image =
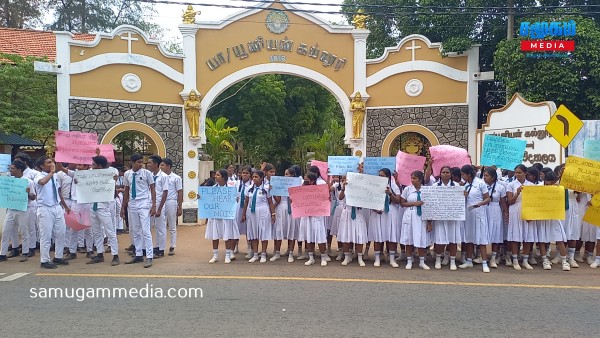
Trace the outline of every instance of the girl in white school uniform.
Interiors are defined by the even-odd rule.
[[[332,208],[330,236],[335,236],[336,237],[338,253],[336,260],[339,261],[343,259],[343,251],[341,243],[339,240],[339,230],[340,220],[341,214],[345,205],[345,200],[340,200],[340,195],[343,187],[343,183],[344,177],[339,176],[338,181],[333,187],[334,191],[331,193],[335,195],[335,208]]]
[[[315,263],[314,255],[315,243],[318,244],[321,255],[321,266],[327,266],[327,262],[331,260],[326,252],[326,245],[327,239],[326,233],[325,216],[305,216],[300,218],[299,241],[305,241],[308,252],[309,258],[305,263],[306,267]],[[317,185],[317,175],[313,172],[309,171],[305,176],[304,185]]]
[[[273,228],[273,237],[275,241],[275,251],[273,257],[271,257],[270,261],[275,261],[279,259],[281,255],[280,252],[283,238],[288,240],[288,261],[293,261],[293,243],[294,235],[292,229],[292,234],[291,246],[290,243],[290,237],[287,236],[290,234],[290,228],[293,229],[293,221],[291,213],[291,202],[288,196],[275,196],[274,199],[276,218]],[[285,177],[293,177],[293,170],[287,169],[284,174]],[[290,247],[292,247],[290,252]]]
[[[580,214],[580,209],[578,205],[577,200],[579,193],[565,187],[566,201],[565,207],[566,211],[566,218],[563,224],[564,230],[567,237],[568,245],[568,261],[572,269],[573,268],[578,268],[579,266],[575,259],[575,255],[577,243],[581,238],[582,223],[581,220],[584,216]],[[561,175],[564,170],[564,165],[561,169]],[[554,260],[555,261],[559,258],[556,256]]]
[[[492,243],[492,253],[489,265],[492,268],[497,268],[497,256],[501,246],[504,242],[504,223],[508,221],[508,206],[506,198],[506,189],[504,185],[499,182],[497,175],[497,171],[492,168],[486,168],[484,171],[483,177],[488,189],[490,198],[490,203],[486,206],[487,218],[488,222],[490,243]]]
[[[523,186],[529,186],[534,185],[526,179],[527,168],[521,164],[515,167],[514,176],[516,179],[509,184],[509,188],[507,192],[507,197],[509,208],[509,219],[506,239],[510,246],[507,253],[506,266],[512,266],[516,270],[521,270],[521,267],[518,261],[518,256],[520,243],[524,241],[523,233],[526,221],[521,219],[521,203],[522,199],[521,195]]]
[[[209,261],[209,263],[214,263],[218,261],[218,252],[219,240],[221,239],[225,241],[226,253],[224,263],[231,263],[231,256],[234,246],[234,241],[239,238],[239,231],[235,220],[221,219],[208,219],[205,235],[205,239],[212,240],[213,252],[213,256]],[[228,170],[222,169],[215,173],[216,186],[221,187],[227,187],[228,175]]]
[[[374,264],[375,268],[380,266],[380,261],[384,243],[387,243],[389,250],[389,262],[392,267],[397,268],[398,264],[395,261],[395,256],[399,240],[397,228],[398,228],[400,220],[398,216],[397,209],[392,206],[400,203],[400,190],[392,179],[391,171],[387,168],[382,168],[378,173],[380,177],[384,177],[388,179],[388,185],[385,190],[386,195],[385,199],[384,210],[370,210],[370,215],[368,229],[368,240],[374,242],[374,253],[375,259]]]
[[[467,261],[459,266],[459,268],[468,268],[473,267],[472,257],[473,258],[474,245],[478,245],[481,253],[483,272],[488,273],[490,270],[487,261],[487,244],[489,244],[489,239],[487,219],[487,214],[485,206],[489,203],[490,199],[489,193],[486,184],[476,176],[473,165],[466,165],[461,168],[462,177],[465,182],[466,211],[465,228],[465,239],[467,250]]]
[[[547,255],[547,248],[549,248],[551,242],[555,242],[561,258],[563,271],[570,271],[570,265],[567,260],[567,252],[565,244],[566,240],[566,235],[562,225],[563,221],[559,220],[544,220],[539,221],[538,230],[538,236],[540,251],[543,260],[542,265],[544,270],[551,270],[552,265]],[[558,177],[551,171],[544,174],[545,185],[555,185]]]
[[[334,217],[335,211],[339,203],[339,190],[337,189],[341,187],[341,176],[329,176],[329,186],[331,206],[330,212],[330,216],[326,225],[327,233],[327,253],[331,255],[331,247],[334,234],[333,230],[337,233],[337,223],[335,229],[333,229],[334,226]]]
[[[595,269],[599,267],[600,265],[600,227],[596,227],[596,241],[597,239],[596,245],[597,251],[596,249],[596,254],[595,259],[591,265],[590,263],[590,268],[594,268]],[[591,207],[591,203],[590,201],[590,205]],[[591,202],[591,197],[590,200]]]
[[[411,174],[411,180],[412,184],[403,189],[400,205],[405,208],[402,220],[402,235],[399,243],[406,245],[407,264],[405,268],[409,270],[412,269],[413,253],[414,246],[418,249],[419,259],[420,260],[419,267],[425,270],[431,269],[425,263],[426,249],[432,244],[432,228],[428,226],[426,221],[422,219],[422,212],[421,207],[424,203],[421,199],[421,194],[420,190],[424,183],[424,176],[422,171],[416,171]]]
[[[274,224],[276,217],[275,209],[268,191],[268,187],[265,187],[264,180],[265,176],[263,171],[257,170],[252,175],[253,184],[246,192],[247,197],[241,219],[242,223],[247,221],[247,238],[251,241],[253,256],[248,262],[252,263],[259,260],[258,249],[259,240],[261,243],[261,251],[260,262],[263,263],[267,262],[267,251],[268,241],[272,239],[272,225]]]
[[[242,168],[239,178],[241,179],[237,181],[237,195],[238,207],[236,217],[236,223],[238,227],[238,231],[240,235],[246,236],[247,242],[247,253],[246,258],[249,259],[253,257],[252,252],[251,243],[247,236],[247,222],[242,222],[241,218],[246,200],[248,198],[246,194],[247,190],[252,186],[251,174],[252,170],[250,166]],[[235,240],[235,247],[234,251],[238,250],[239,240]]]
[[[340,215],[338,234],[338,245],[341,245],[344,257],[342,264],[342,266],[348,265],[352,260],[351,248],[355,246],[359,266],[364,267],[365,265],[363,258],[363,245],[368,242],[366,221],[364,215],[360,208],[350,206],[345,203],[345,190],[347,186],[347,181],[343,179],[342,184],[342,188],[339,195],[340,201],[343,208]]]
[[[584,247],[585,252],[581,260],[585,260],[587,264],[591,264],[594,262],[594,258],[593,253],[595,248],[596,240],[596,226],[587,222],[583,221],[583,216],[586,212],[589,206],[589,202],[591,201],[591,196],[586,193],[580,193],[578,199],[577,199],[581,217],[582,228],[581,235],[581,240]]]

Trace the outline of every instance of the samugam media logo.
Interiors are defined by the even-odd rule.
[[[575,21],[571,20],[567,22],[536,22],[532,23],[528,22],[521,22],[519,33],[521,37],[528,37],[533,39],[531,40],[521,40],[521,51],[526,52],[572,52],[575,48],[575,40],[547,40],[546,37],[568,37],[575,36],[576,32],[576,25]]]

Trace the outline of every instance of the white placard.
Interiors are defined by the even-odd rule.
[[[345,189],[345,194],[346,204],[350,206],[379,210],[383,210],[385,202],[385,193],[389,178],[370,175],[349,172],[347,175],[347,181],[348,183]]]
[[[421,199],[424,203],[422,207],[422,220],[448,220],[465,221],[465,204],[464,187],[458,185],[456,186],[421,186]]]
[[[98,169],[94,170],[86,170],[76,171],[75,175],[77,194],[77,203],[109,202],[114,200],[115,187],[114,172],[112,169]]]

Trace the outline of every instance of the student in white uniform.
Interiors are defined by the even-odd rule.
[[[532,265],[537,265],[537,261],[535,260],[534,249],[534,244],[539,242],[537,230],[542,221],[534,220],[531,221],[526,221],[523,225],[523,262],[522,266],[528,270],[532,270],[533,269]],[[543,182],[540,182],[540,176],[539,171],[535,165],[527,169],[526,179],[534,185],[543,185]]]
[[[327,240],[325,218],[327,216],[305,216],[300,218],[299,241],[305,241],[309,255],[309,259],[304,265],[309,266],[315,264],[314,254],[315,244],[318,244],[321,255],[321,266],[327,266],[327,262],[331,260],[327,254],[326,249],[326,244]],[[317,174],[310,171],[305,176],[304,185],[317,185]]]
[[[586,261],[589,266],[594,262],[594,257],[593,255],[595,247],[596,241],[596,226],[590,223],[583,221],[583,216],[581,218],[582,227],[581,240],[585,251],[581,259],[582,261]],[[588,209],[591,198],[590,194],[586,193],[580,193],[578,199],[577,199],[580,211],[580,215],[584,215]],[[576,259],[577,262],[577,256]]]
[[[516,179],[509,184],[509,189],[507,192],[507,197],[509,208],[509,215],[508,230],[506,239],[510,246],[507,253],[506,266],[512,266],[516,270],[521,270],[521,267],[518,261],[519,247],[523,240],[523,231],[526,221],[521,219],[521,203],[522,199],[521,195],[523,187],[533,185],[532,183],[526,180],[526,176],[527,168],[521,164],[516,166],[514,171]],[[511,259],[507,257],[511,255]]]
[[[166,203],[168,192],[168,179],[165,173],[160,170],[160,165],[162,162],[162,158],[156,154],[149,157],[147,166],[148,170],[152,172],[155,189],[156,199],[155,203],[156,205],[156,211],[154,215],[151,219],[151,228],[154,228],[155,232],[155,236],[153,238],[157,244],[153,247],[153,257],[158,258],[164,257],[164,254],[166,242],[166,220],[164,207]]]
[[[71,194],[71,190],[73,185],[73,178],[60,169],[56,172],[55,176],[60,185],[60,193],[63,200],[68,209],[64,210],[69,213],[72,208],[73,202]],[[65,234],[65,243],[64,247],[65,253],[69,255],[66,259],[70,260],[76,258],[76,254],[71,258],[69,245],[72,231],[72,229],[67,226]],[[75,169],[77,165],[73,164],[69,164],[68,167]],[[78,247],[75,246],[75,252]]]
[[[227,186],[232,187],[236,187],[238,182],[237,181],[239,180],[236,174],[236,169],[234,165],[233,164],[229,164],[226,168],[228,175]]]
[[[268,191],[268,187],[265,187],[264,178],[264,172],[257,170],[252,175],[253,185],[246,192],[247,197],[241,219],[242,223],[247,221],[247,238],[251,241],[253,256],[248,262],[252,263],[259,260],[258,249],[259,240],[261,243],[261,249],[260,262],[263,263],[267,262],[267,251],[268,241],[272,239],[272,226],[275,221],[276,213]]]
[[[540,248],[540,253],[543,260],[542,265],[544,270],[551,270],[552,265],[547,255],[547,249],[550,245],[551,242],[555,242],[561,258],[563,271],[570,271],[571,267],[567,260],[567,250],[565,245],[566,239],[566,235],[562,226],[563,220],[543,220],[539,222],[538,231],[538,236]],[[545,185],[556,185],[557,177],[553,171],[545,172]]]
[[[251,175],[252,169],[250,166],[246,166],[241,169],[240,180],[237,181],[237,195],[238,207],[236,217],[236,223],[238,226],[238,231],[240,235],[244,235],[246,238],[246,245],[247,253],[246,258],[249,259],[253,257],[251,243],[247,236],[247,222],[242,222],[241,218],[244,208],[245,203],[248,196],[246,195],[247,191],[252,185]],[[235,246],[234,253],[237,253],[239,244],[239,240],[235,240]]]
[[[580,267],[575,259],[575,254],[577,246],[577,241],[581,240],[582,221],[583,215],[580,214],[580,209],[578,205],[577,200],[579,193],[565,188],[566,200],[565,208],[566,210],[566,218],[563,224],[564,230],[567,237],[568,245],[568,261],[572,269]],[[560,169],[564,172],[564,166]]]
[[[231,257],[234,246],[235,240],[239,238],[239,231],[234,219],[231,220],[227,219],[216,219],[212,218],[208,220],[205,233],[205,239],[212,240],[213,256],[208,262],[212,264],[218,261],[218,252],[219,240],[224,240],[226,249],[225,262],[227,264],[231,263]],[[216,182],[215,187],[227,187],[228,175],[228,171],[224,169],[221,169],[216,172],[215,177]],[[202,196],[199,197],[201,200]]]
[[[497,171],[492,168],[485,168],[483,178],[487,186],[490,197],[490,203],[486,206],[487,218],[488,222],[490,243],[492,243],[492,253],[489,264],[490,268],[497,268],[497,258],[500,247],[504,242],[504,223],[508,221],[508,206],[506,198],[506,190],[503,184],[501,184],[497,177]]]
[[[290,230],[294,226],[291,211],[291,202],[288,196],[275,196],[274,199],[276,219],[273,229],[273,237],[275,241],[275,251],[273,256],[269,261],[275,261],[279,259],[281,255],[280,253],[282,240],[288,240],[288,262],[294,260],[293,253],[293,238],[291,241],[289,236]],[[287,169],[284,174],[285,177],[293,177],[294,173],[292,169]],[[292,230],[292,236],[294,235]]]
[[[33,200],[28,207],[28,216],[29,238],[29,257],[35,256],[36,242],[39,242],[39,226],[37,220],[37,200]],[[23,173],[23,177],[30,179],[32,182],[41,172],[32,168],[33,161],[30,158],[28,154],[20,152],[15,156],[15,160],[18,160],[26,164],[26,168]],[[13,239],[16,238],[16,232],[13,231]]]
[[[40,226],[40,244],[41,268],[55,269],[59,265],[68,265],[67,261],[63,260],[63,250],[58,249],[64,246],[66,224],[64,217],[64,209],[60,206],[59,189],[59,185],[54,177],[55,169],[55,164],[52,159],[42,156],[38,160],[43,171],[34,181],[38,204],[37,212],[37,216]],[[53,233],[55,236],[55,258],[50,262],[50,246]]]
[[[110,265],[114,266],[119,265],[120,262],[118,254],[118,243],[116,235],[116,226],[113,222],[113,217],[111,214],[111,202],[93,202],[91,209],[91,222],[93,238],[93,241],[97,250],[97,255],[91,258],[88,264],[94,264],[104,262],[104,234],[106,234],[113,258]],[[92,170],[104,169],[108,169],[108,162],[105,156],[96,156],[92,158]],[[116,182],[117,175],[114,176]]]
[[[367,225],[364,215],[360,208],[350,206],[345,203],[345,190],[347,186],[347,182],[345,177],[342,182],[342,188],[339,195],[340,200],[340,204],[343,208],[340,215],[338,234],[338,241],[342,246],[344,258],[342,266],[348,265],[352,260],[351,248],[354,246],[357,253],[358,265],[363,268],[365,265],[363,258],[363,245],[368,242]]]
[[[117,234],[120,234],[124,232],[124,221],[121,217],[121,211],[123,199],[123,193],[125,190],[123,182],[123,176],[124,172],[122,168],[119,168],[118,171],[119,175],[117,179],[116,186],[116,195],[114,200],[115,202],[115,217],[113,221],[116,224]]]
[[[175,254],[176,241],[177,237],[177,218],[182,215],[183,190],[182,179],[180,176],[171,171],[173,163],[171,159],[165,158],[161,162],[160,167],[161,171],[167,176],[167,184],[168,190],[166,202],[164,208],[163,208],[165,216],[166,226],[170,235],[170,243],[168,255],[171,256]],[[162,238],[163,242],[159,243],[159,247],[166,248],[166,244],[167,236],[166,235]],[[161,253],[164,255],[164,248]]]
[[[7,254],[10,236],[13,233],[14,229],[20,230],[22,238],[22,254],[20,262],[24,262],[28,260],[28,256],[30,247],[29,242],[29,221],[28,210],[7,209],[2,229],[2,240],[0,246],[0,262],[7,260]],[[36,196],[33,181],[23,176],[23,173],[27,167],[26,164],[20,161],[14,161],[10,166],[10,173],[13,179],[26,180],[27,182],[27,186],[23,192],[27,194],[28,200],[27,208],[31,207],[31,202],[35,200]],[[17,246],[19,242],[13,242],[13,247]]]
[[[381,254],[385,242],[388,247],[390,256],[389,261],[392,267],[397,268],[398,264],[395,261],[395,255],[397,248],[397,244],[399,241],[397,228],[399,227],[400,220],[397,211],[392,205],[400,203],[400,191],[396,184],[392,180],[391,171],[387,168],[382,168],[378,173],[379,177],[384,177],[388,179],[388,184],[385,193],[386,194],[384,210],[370,210],[370,216],[368,224],[368,240],[374,242],[374,258],[375,256],[374,266],[379,268],[381,261]]]
[[[413,259],[413,249],[417,247],[420,262],[419,267],[425,270],[430,270],[429,266],[426,265],[425,260],[426,251],[432,242],[432,228],[428,226],[427,222],[422,219],[422,212],[421,207],[424,203],[421,198],[421,188],[424,184],[424,174],[420,171],[416,171],[411,174],[411,185],[404,188],[401,197],[401,206],[405,208],[402,220],[402,234],[400,243],[406,246],[407,263],[405,267],[408,270],[412,269]]]
[[[152,267],[153,252],[151,228],[150,227],[150,217],[155,214],[156,208],[156,196],[153,177],[151,172],[143,168],[143,156],[139,154],[134,154],[130,157],[132,164],[132,169],[125,174],[124,179],[125,190],[122,214],[124,217],[124,210],[127,209],[128,213],[129,224],[133,232],[135,249],[135,257],[130,261],[124,263],[129,264],[143,262],[143,250],[145,250],[146,258],[145,268]]]
[[[342,243],[339,239],[339,230],[341,215],[345,207],[345,200],[340,197],[343,186],[344,177],[340,176],[339,179],[339,183],[335,187],[335,192],[337,204],[334,210],[331,221],[331,229],[330,234],[336,237],[338,254],[335,261],[341,261],[344,257],[343,247]]]

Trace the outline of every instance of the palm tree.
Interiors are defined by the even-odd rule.
[[[238,127],[230,127],[226,126],[228,119],[224,117],[218,118],[215,122],[210,118],[206,117],[206,134],[207,142],[205,146],[205,153],[210,156],[215,163],[215,168],[222,168],[234,159],[235,151],[233,146],[234,138],[233,133],[238,132]]]

